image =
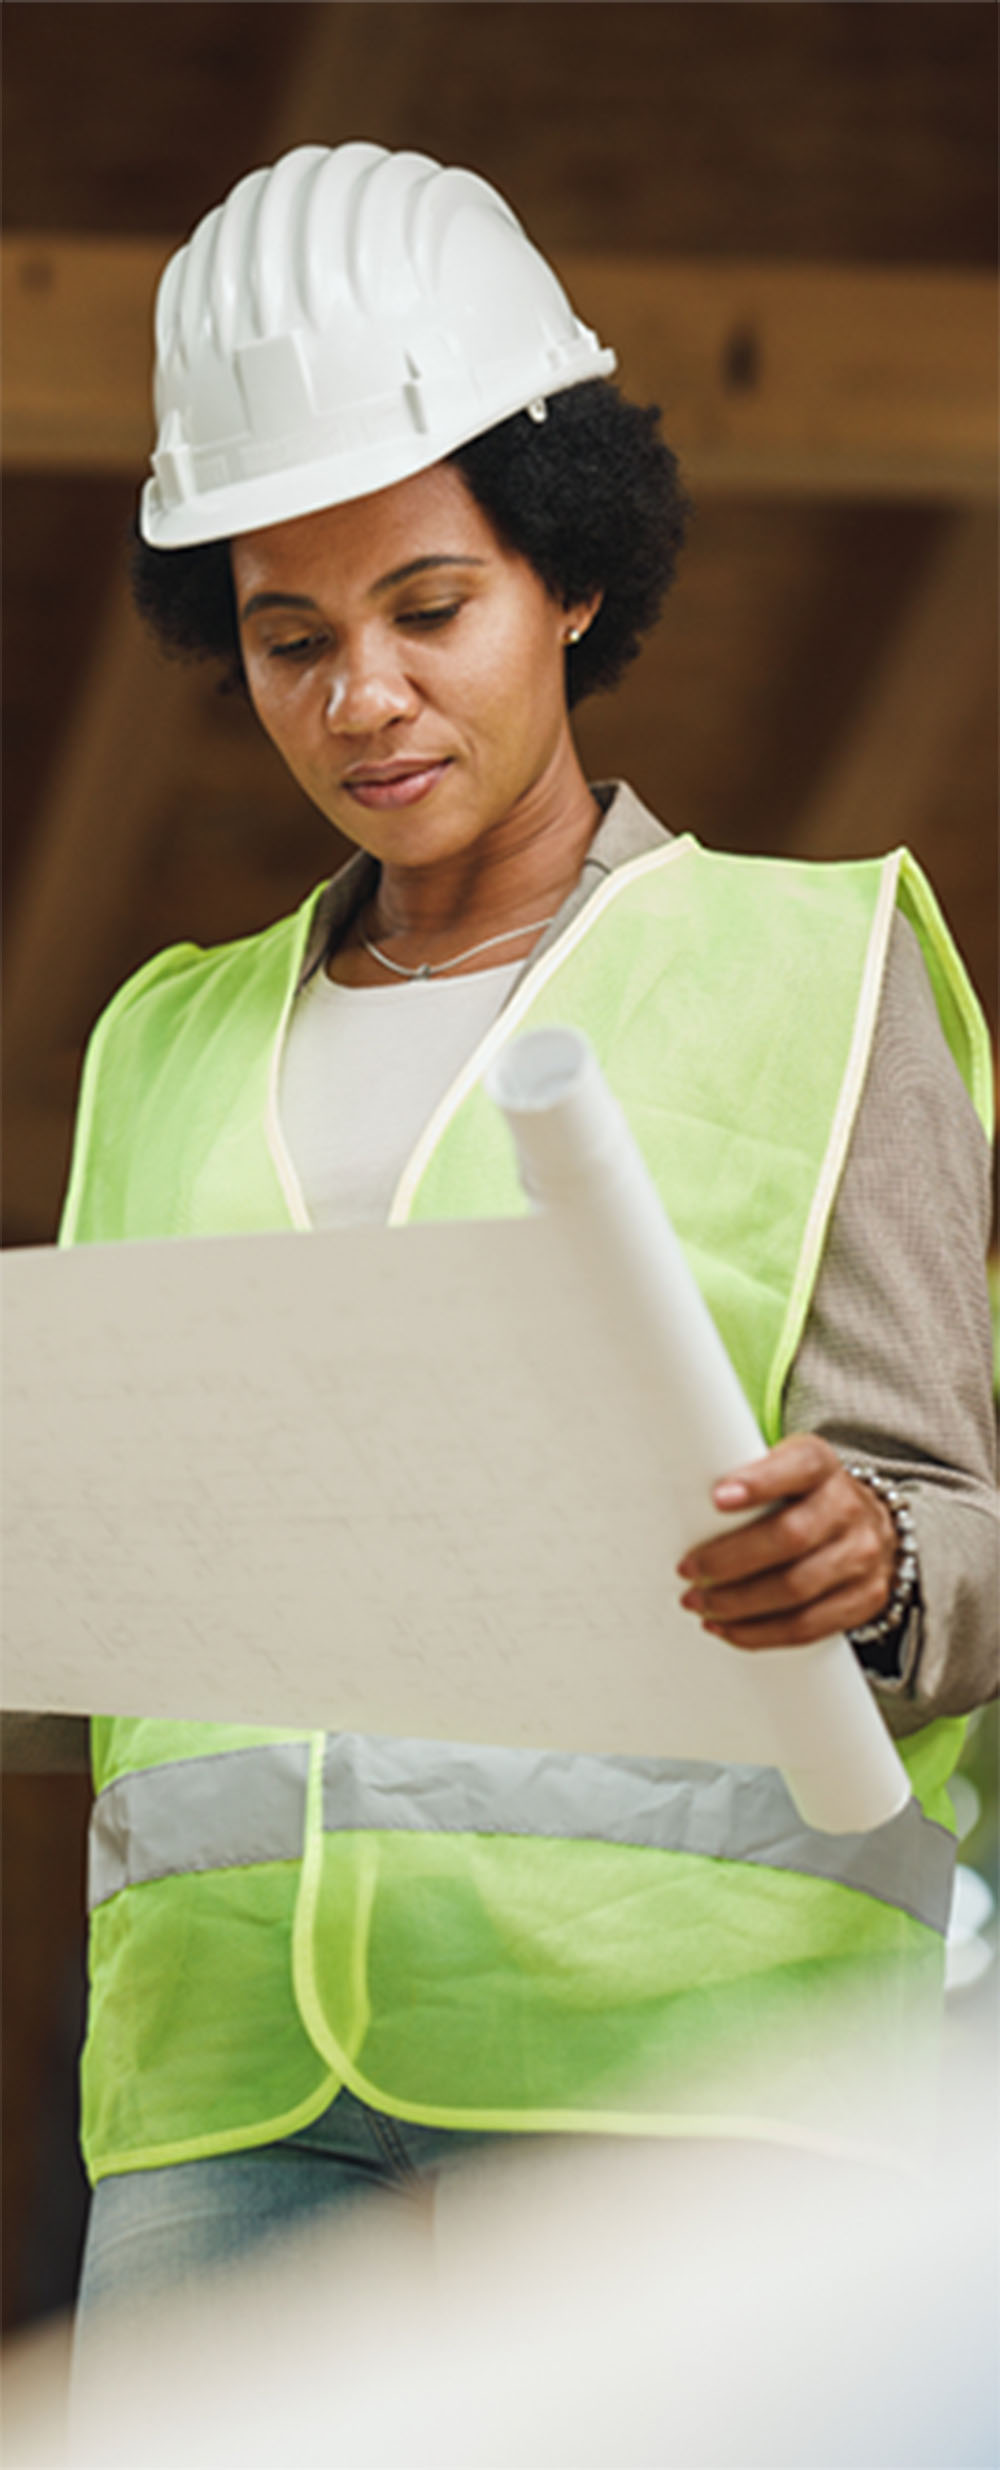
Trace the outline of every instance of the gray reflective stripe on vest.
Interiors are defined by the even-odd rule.
[[[600,1841],[735,1860],[799,1872],[864,1891],[942,1932],[948,1924],[955,1846],[948,1830],[927,1819],[913,1797],[894,1819],[872,1833],[832,1836],[805,1827],[778,1771],[765,1768],[612,1756],[575,1755],[339,1734],[328,1736],[324,1764],[323,1826],[331,1832],[349,1829],[460,1832]]]
[[[885,1827],[865,1835],[828,1836],[803,1826],[780,1775],[773,1769],[549,1753],[338,1734],[327,1737],[323,1777],[323,1821],[326,1831],[425,1831],[600,1841],[727,1859],[797,1872],[863,1891],[938,1930],[946,1929],[955,1845],[948,1831],[927,1819],[914,1799]],[[129,1774],[105,1788],[96,1802],[92,1826],[90,1896],[92,1907],[125,1887],[181,1874],[300,1857],[308,1744],[298,1742],[212,1755]]]
[[[91,1910],[124,1888],[182,1874],[297,1859],[302,1853],[309,1741],[300,1740],[186,1759],[128,1773],[104,1788],[95,1801],[91,1822],[88,1861],[88,1905]]]

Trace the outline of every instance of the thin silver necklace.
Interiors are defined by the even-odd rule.
[[[359,938],[365,950],[390,972],[411,980],[425,980],[453,969],[465,961],[504,942],[530,934],[537,934],[554,921],[553,917],[519,926],[487,939],[438,964],[423,962],[416,966],[402,964],[392,959],[362,933]]]

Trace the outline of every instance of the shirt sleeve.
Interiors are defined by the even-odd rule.
[[[965,1713],[998,1694],[998,1538],[990,1322],[985,1270],[990,1208],[989,1147],[943,1035],[917,938],[898,913],[893,928],[871,1062],[809,1316],[785,1394],[785,1430],[816,1431],[846,1458],[862,1458],[897,1483],[915,1519],[920,1565],[920,1603],[901,1638],[896,1672],[868,1671],[871,1685],[895,1734],[909,1733],[937,1716]]]

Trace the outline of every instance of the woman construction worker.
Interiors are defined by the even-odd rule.
[[[406,2192],[474,2138],[548,2132],[707,2136],[863,2151],[864,2120],[822,2068],[750,2069],[752,2052],[821,2046],[842,1995],[862,1989],[885,2085],[905,2087],[921,1997],[939,1981],[954,1840],[946,1790],[968,1711],[991,1693],[990,1370],[984,1286],[988,1080],[982,1020],[930,890],[909,859],[821,867],[733,858],[672,837],[625,785],[589,786],[574,747],[569,707],[619,677],[669,585],[687,507],[655,415],[621,399],[603,350],[498,195],[474,174],[362,143],[300,149],[242,181],[167,265],[156,306],[158,441],[141,507],[136,596],[167,648],[222,661],[300,785],[357,854],[294,916],[230,946],[167,950],[121,987],[98,1024],[87,1057],[62,1241],[74,1243],[490,1213],[473,1093],[503,1038],[547,1018],[581,1027],[624,1102],[769,1444],[718,1488],[704,1512],[770,1512],[688,1552],[676,1578],[684,1603],[737,1649],[787,1651],[845,1629],[908,1767],[912,1800],[868,1838],[813,1835],[774,1771],[122,1718],[95,1720],[90,2018],[83,2068],[85,2152],[95,2186],[83,2302],[143,2295],[375,2185]]]

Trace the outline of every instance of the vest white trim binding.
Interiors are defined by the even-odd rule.
[[[762,1418],[765,1430],[779,1420],[781,1391],[788,1372],[788,1332],[797,1340],[844,1165],[869,1062],[896,904],[901,851],[885,859],[865,956],[850,1047],[806,1226],[764,1397]]]
[[[435,1107],[403,1169],[390,1204],[387,1224],[404,1224],[425,1167],[454,1114],[554,972],[589,931],[595,920],[627,884],[649,872],[661,868],[692,847],[692,835],[686,834],[615,868],[592,894],[578,914],[537,962],[530,962],[521,981]],[[310,1231],[312,1224],[298,1177],[282,1131],[278,1098],[284,1047],[311,919],[304,920],[273,1045],[269,1070],[266,1127],[267,1145],[295,1228]]]
[[[551,977],[592,928],[594,922],[626,886],[649,872],[662,869],[693,847],[693,835],[685,834],[672,841],[667,847],[650,851],[615,868],[539,961],[531,966],[432,1114],[403,1170],[389,1209],[387,1224],[398,1225],[407,1221],[423,1172],[454,1115]]]
[[[300,933],[296,940],[293,962],[272,1047],[268,1075],[265,1130],[268,1149],[294,1226],[299,1231],[311,1231],[312,1223],[298,1176],[282,1130],[278,1100],[281,1068],[291,1014],[296,997],[303,959],[316,907],[322,896],[322,888],[317,894],[311,911],[300,918]]]

